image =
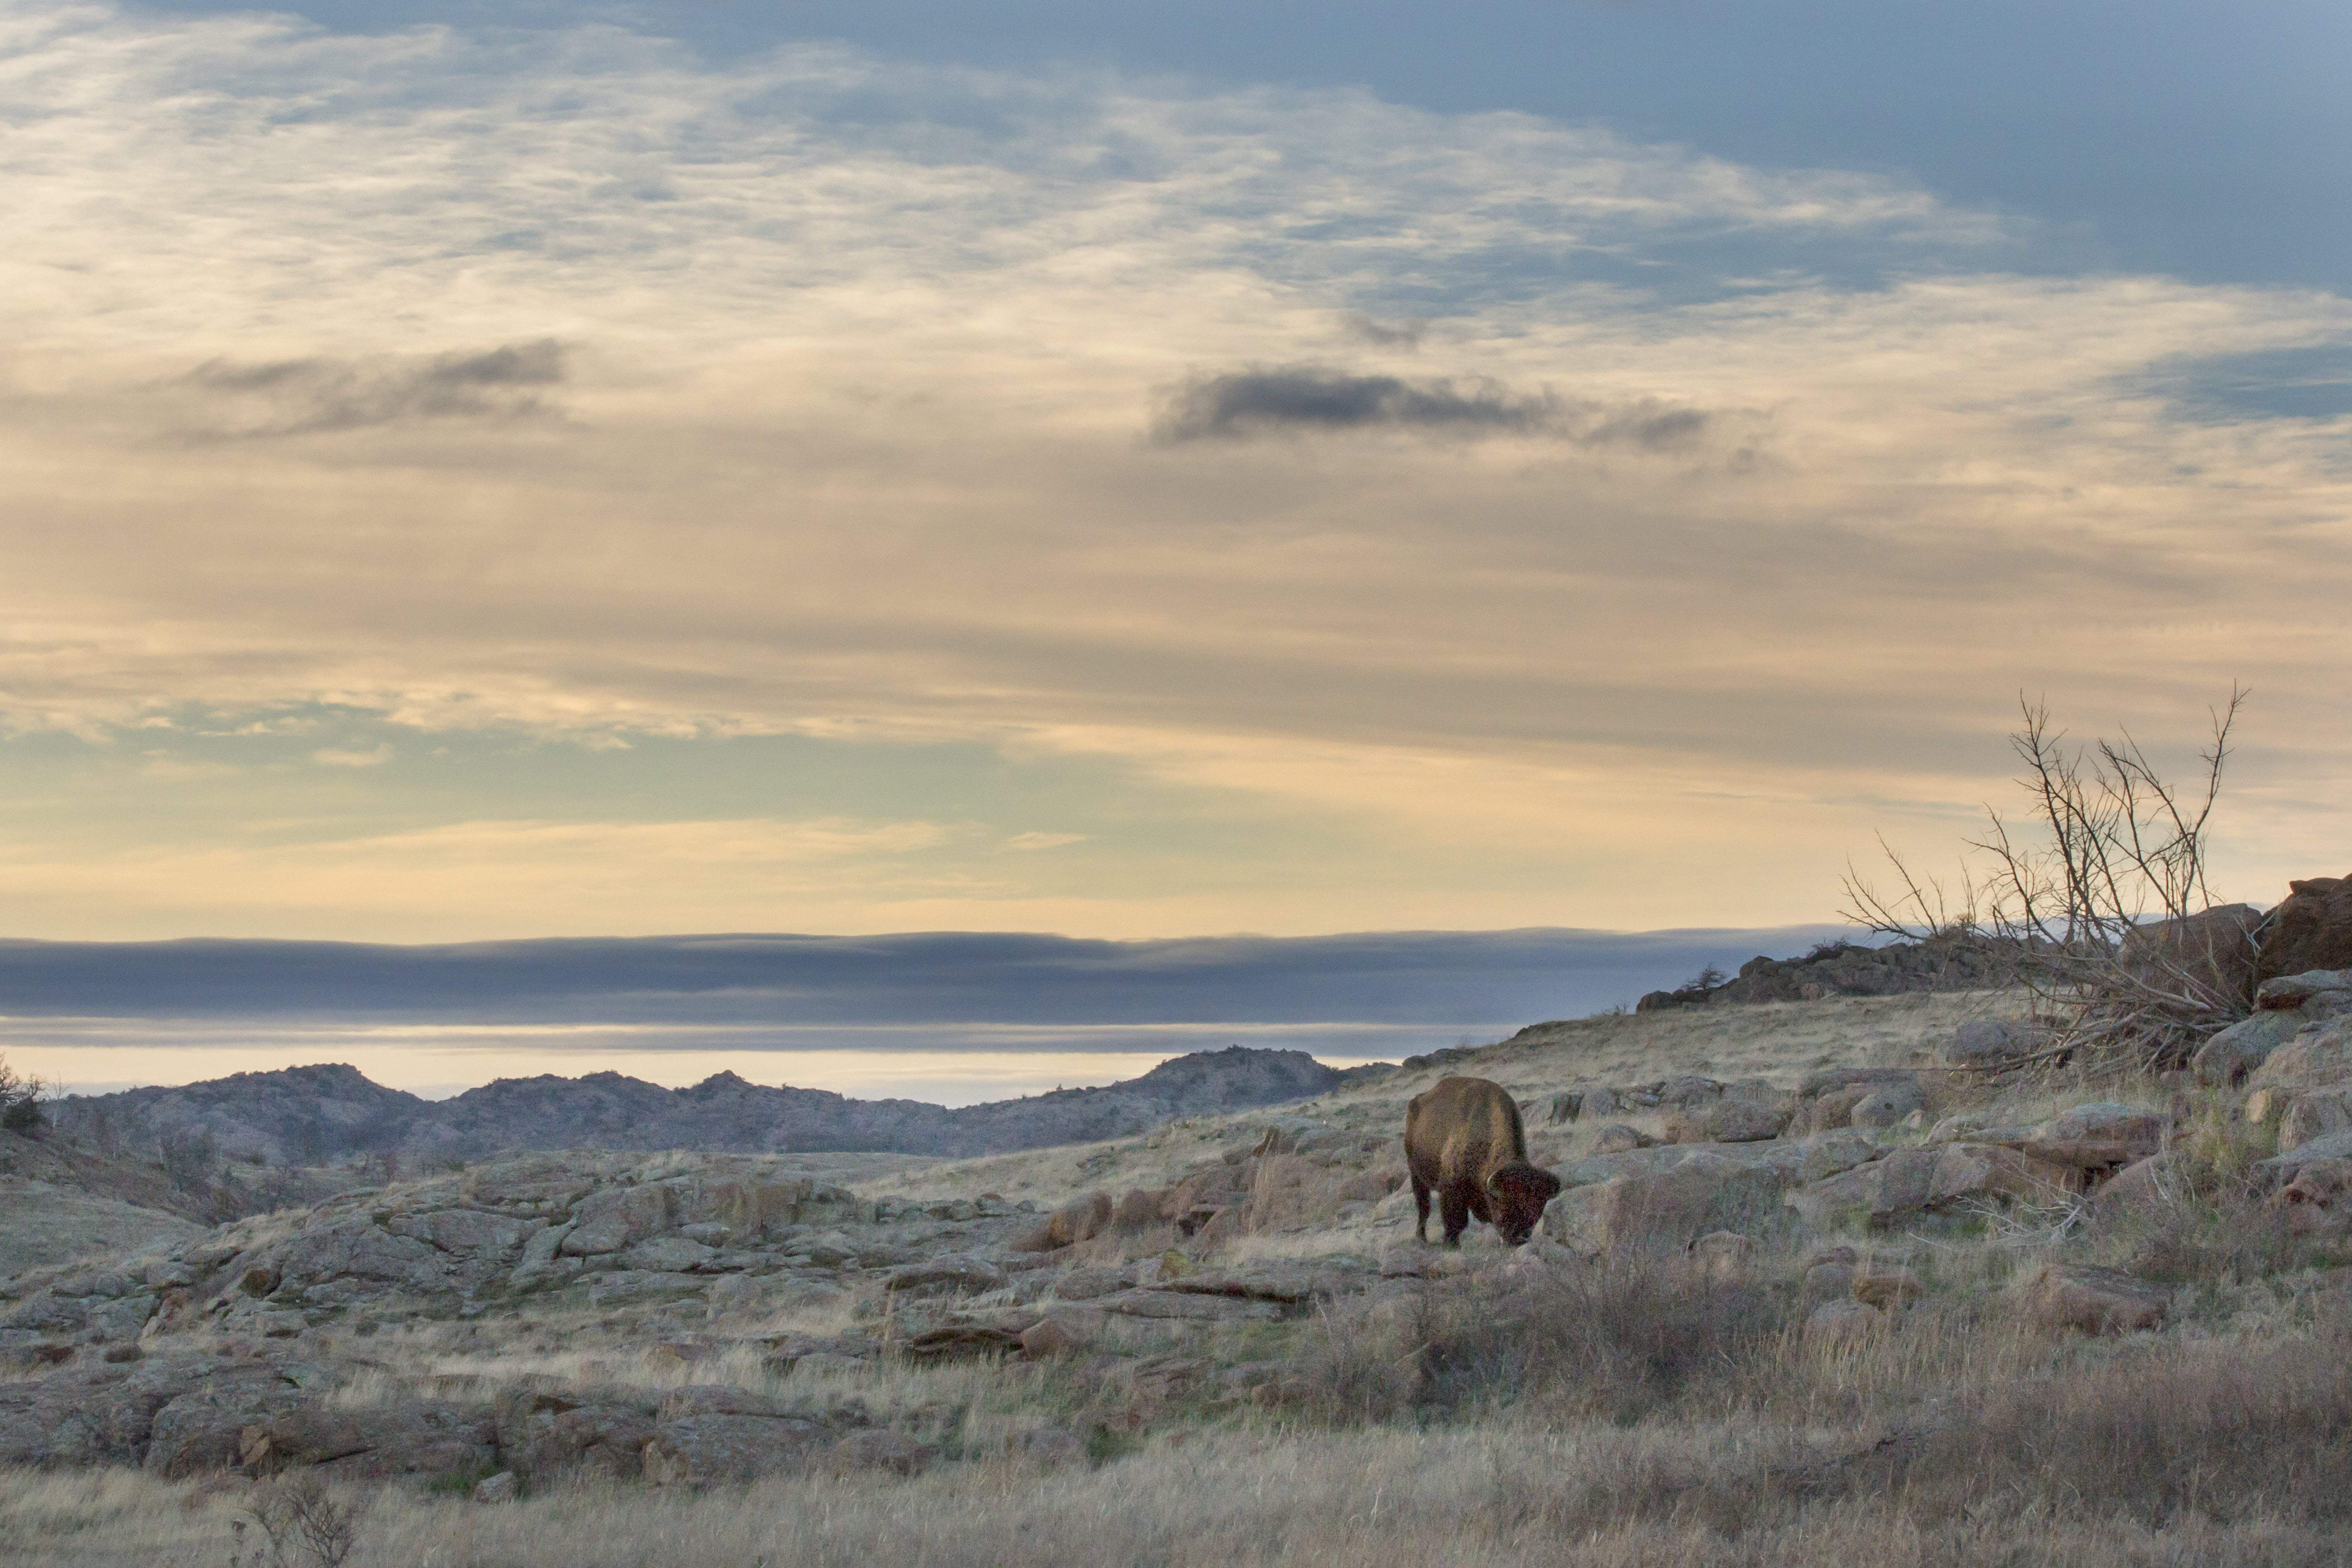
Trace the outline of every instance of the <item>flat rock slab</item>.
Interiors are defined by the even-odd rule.
[[[1194,1294],[1161,1289],[1129,1289],[1095,1300],[1091,1304],[1109,1311],[1137,1318],[1212,1322],[1275,1321],[1284,1315],[1281,1308],[1274,1303],[1223,1296]]]

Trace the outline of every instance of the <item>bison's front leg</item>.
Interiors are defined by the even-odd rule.
[[[1427,1244],[1426,1228],[1431,1210],[1431,1188],[1416,1172],[1410,1176],[1417,1210],[1417,1240],[1423,1245]]]
[[[1461,1237],[1471,1218],[1469,1204],[1465,1195],[1454,1184],[1441,1189],[1440,1197],[1444,1227],[1444,1246],[1459,1248]]]

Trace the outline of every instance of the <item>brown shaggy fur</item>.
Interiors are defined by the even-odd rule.
[[[1523,1126],[1516,1101],[1498,1085],[1481,1079],[1450,1077],[1413,1099],[1408,1105],[1405,1135],[1407,1162],[1416,1202],[1419,1237],[1424,1243],[1433,1190],[1439,1195],[1445,1245],[1458,1247],[1461,1235],[1472,1216],[1494,1225],[1509,1246],[1524,1244],[1561,1184],[1557,1177],[1528,1163]]]

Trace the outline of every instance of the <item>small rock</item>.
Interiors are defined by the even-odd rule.
[[[1922,1107],[1923,1100],[1917,1086],[1914,1084],[1885,1084],[1873,1089],[1857,1100],[1849,1115],[1848,1124],[1856,1128],[1885,1128],[1893,1126]]]
[[[999,1289],[1005,1281],[1003,1270],[977,1258],[955,1255],[943,1255],[929,1260],[896,1268],[886,1277],[885,1287],[888,1292],[916,1294],[976,1293]]]
[[[1595,1152],[1603,1154],[1622,1152],[1654,1146],[1658,1141],[1629,1125],[1620,1123],[1602,1128],[1594,1145]]]
[[[1850,1289],[1854,1299],[1883,1310],[1908,1304],[1927,1294],[1926,1285],[1914,1271],[1906,1267],[1874,1263],[1856,1270]]]
[[[513,1470],[502,1470],[478,1482],[472,1492],[473,1500],[479,1503],[500,1503],[513,1501],[519,1494],[519,1479]]]
[[[938,1457],[937,1449],[904,1435],[881,1427],[849,1434],[825,1456],[826,1468],[838,1475],[864,1471],[885,1471],[908,1477],[922,1473]]]
[[[1789,1123],[1790,1114],[1778,1106],[1754,1100],[1725,1098],[1707,1110],[1705,1124],[1708,1140],[1718,1142],[1758,1142],[1778,1138]]]
[[[1069,1323],[1049,1317],[1024,1331],[1018,1338],[1022,1353],[1027,1360],[1041,1361],[1069,1353],[1082,1348],[1087,1342]]]
[[[2008,1067],[2047,1047],[2049,1034],[2047,1026],[2024,1020],[1971,1020],[1958,1026],[1952,1044],[1940,1052],[1945,1065],[1979,1069],[1994,1069]]]
[[[1828,1301],[1814,1309],[1806,1320],[1802,1332],[1803,1344],[1810,1350],[1834,1350],[1862,1342],[1884,1328],[1887,1320],[1885,1313],[1875,1307],[1855,1299]]]
[[[1805,1270],[1803,1283],[1807,1296],[1818,1301],[1851,1298],[1856,1270],[1851,1262],[1832,1259],[1815,1263]]]

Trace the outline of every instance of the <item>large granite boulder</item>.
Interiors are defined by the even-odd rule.
[[[2217,906],[2194,914],[2137,926],[2126,935],[2116,952],[2117,966],[2138,981],[2171,994],[2186,990],[2204,1005],[2231,1012],[2250,1010],[2259,975],[2259,946],[2264,926],[2263,912],[2250,904]]]
[[[525,1386],[510,1390],[498,1401],[495,1410],[496,1437],[504,1462],[536,1485],[568,1473],[583,1473],[620,1480],[636,1479],[643,1474],[643,1453],[656,1428],[655,1404],[630,1391],[573,1390]]]
[[[2290,895],[2271,911],[2260,952],[2260,973],[2263,978],[2296,975],[2311,971],[2352,970],[2352,878],[2314,878],[2289,882]]]
[[[2028,1274],[2014,1289],[2021,1313],[2027,1322],[2039,1329],[2109,1335],[2153,1329],[2161,1325],[2170,1308],[2171,1291],[2115,1269],[2085,1265],[2045,1263]]]

